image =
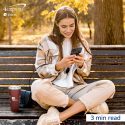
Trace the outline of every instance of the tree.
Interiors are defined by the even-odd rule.
[[[5,28],[5,24],[4,19],[2,13],[0,16],[0,40],[2,40],[4,36]]]
[[[78,15],[81,22],[82,20],[82,24],[84,21],[87,25],[89,29],[89,38],[92,39],[92,32],[91,25],[93,21],[93,8],[94,10],[93,4],[89,4],[88,7],[88,9],[87,14],[84,14],[82,13]]]
[[[94,37],[94,44],[108,44],[106,45],[113,44],[124,44],[124,37],[123,20],[123,1],[121,0],[95,0],[95,4],[94,23],[95,28]]]
[[[0,40],[2,40],[4,36],[5,28],[5,22],[3,14],[4,14],[3,9],[3,0],[1,0],[0,3]]]
[[[48,2],[51,2],[56,5],[54,6],[56,10],[57,9],[61,7],[61,6],[68,5],[73,8],[77,8],[79,12],[80,13],[87,12],[89,2],[90,3],[92,3],[93,0],[48,0]]]

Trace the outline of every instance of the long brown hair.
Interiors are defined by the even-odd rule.
[[[69,17],[69,18],[73,18],[75,21],[75,29],[73,34],[71,38],[73,48],[78,47],[80,43],[83,45],[87,52],[91,54],[87,47],[86,47],[84,40],[82,38],[81,34],[79,30],[78,23],[78,19],[76,14],[74,10],[71,8],[67,6],[65,6],[61,7],[61,8],[57,10],[55,17],[54,24],[52,32],[49,36],[49,37],[53,42],[59,46],[59,49],[61,57],[62,59],[62,43],[64,39],[64,37],[60,32],[59,27],[56,25],[63,19]]]

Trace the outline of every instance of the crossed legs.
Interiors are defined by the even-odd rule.
[[[54,87],[49,83],[43,83],[42,85],[42,81],[36,81],[36,84],[32,85],[31,89],[33,94],[32,97],[32,98],[40,104],[44,103],[48,105],[61,107],[65,107],[67,106],[68,108],[64,110],[65,111],[59,113],[60,122],[61,121],[63,121],[72,116],[80,112],[85,111],[94,107],[100,104],[106,100],[115,92],[115,88],[113,83],[111,81],[107,80],[103,80],[98,83],[100,84],[101,82],[106,84],[96,86],[89,90],[88,91],[88,92],[80,97],[79,100],[74,101],[74,100],[70,98],[61,91]],[[41,100],[43,101],[38,101]]]
[[[70,107],[63,111],[63,112],[60,112],[59,117],[60,117],[60,121],[63,121],[76,114],[83,111],[86,111],[86,108],[85,105],[81,101],[76,101],[76,102],[75,101],[72,103],[72,101],[71,100],[73,99],[70,100],[69,103],[71,103],[72,105],[70,105]],[[71,102],[70,101],[71,101]]]

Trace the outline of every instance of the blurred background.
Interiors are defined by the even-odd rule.
[[[76,12],[78,16],[80,29],[82,32],[85,38],[91,45],[95,44],[96,45],[124,45],[125,43],[125,39],[124,35],[125,29],[125,0],[0,0],[0,45],[36,45],[39,41],[45,34],[49,34],[51,32],[53,24],[54,15],[56,11],[60,6],[67,5],[75,9]]]

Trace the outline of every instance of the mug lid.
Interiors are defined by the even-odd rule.
[[[21,87],[16,85],[12,85],[8,87],[9,89],[13,90],[17,90],[21,89]]]

